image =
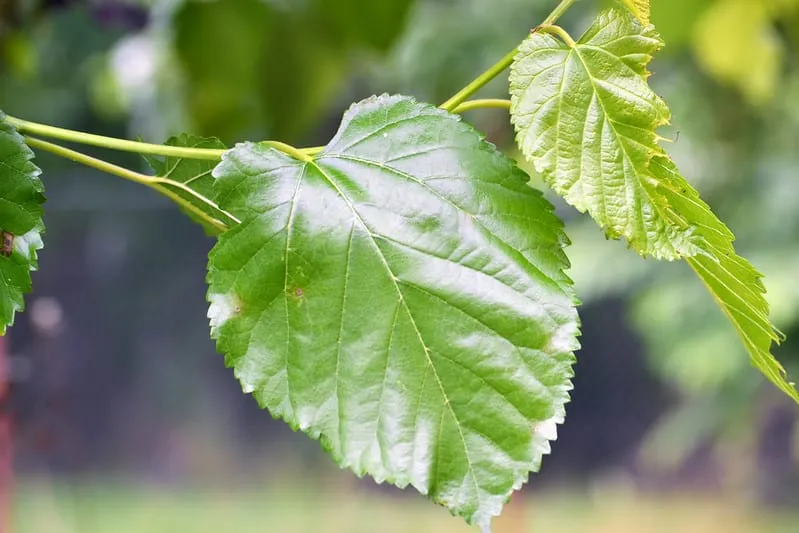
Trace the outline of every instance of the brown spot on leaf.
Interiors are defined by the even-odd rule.
[[[0,242],[0,254],[6,257],[10,257],[13,253],[15,236],[10,232],[6,231],[2,231],[2,234]]]

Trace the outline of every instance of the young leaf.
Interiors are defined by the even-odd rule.
[[[624,236],[640,254],[669,259],[696,254],[698,247],[692,228],[671,211],[648,167],[651,157],[664,152],[657,143],[656,128],[669,122],[669,111],[666,105],[648,86],[646,66],[651,56],[662,44],[652,27],[643,28],[626,12],[612,10],[602,14],[576,45],[570,46],[552,35],[539,32],[533,33],[521,46],[511,71],[512,118],[517,130],[517,141],[524,155],[531,160],[548,185],[581,211],[588,211],[612,239]]]
[[[650,0],[619,0],[645,27],[650,23]]]
[[[25,143],[23,138],[12,126],[5,122],[5,115],[0,111],[0,196],[0,229],[4,234],[1,243],[4,252],[0,257],[0,333],[5,334],[6,328],[13,324],[15,312],[24,310],[24,294],[30,292],[32,286],[30,272],[37,269],[37,251],[44,246],[40,235],[44,230],[41,205],[45,200],[43,193],[44,188],[39,178],[40,170],[32,163],[33,153]]]
[[[245,142],[227,153],[215,171],[218,202],[243,222],[222,235],[210,255],[208,278],[212,335],[244,388],[275,416],[321,441],[340,466],[404,487],[409,484],[460,516],[487,529],[490,520],[539,463],[564,416],[579,325],[563,248],[567,240],[549,202],[526,184],[528,177],[458,117],[407,97],[381,95],[354,105],[345,115],[340,130],[324,151],[315,158],[299,161],[266,146]]]
[[[157,176],[164,177],[187,186],[201,196],[209,200],[213,199],[214,195],[213,186],[214,180],[211,174],[216,163],[208,160],[199,160],[170,157],[144,156],[150,166]],[[167,184],[158,185],[178,196],[206,215],[221,222],[229,227],[235,224],[225,213],[197,196],[181,188]],[[166,145],[192,148],[225,149],[225,145],[217,139],[199,137],[185,134],[167,140]],[[219,227],[210,224],[204,219],[191,210],[180,207],[188,216],[203,227],[208,235],[217,235],[221,232]]]
[[[740,334],[756,367],[784,391],[799,401],[799,394],[784,378],[784,371],[770,353],[771,341],[779,339],[768,319],[769,309],[757,271],[745,260],[734,253],[732,234],[700,199],[698,193],[683,179],[658,143],[656,128],[668,122],[669,111],[665,103],[649,88],[647,66],[653,53],[663,44],[652,27],[642,27],[629,13],[612,10],[602,13],[577,43],[564,42],[547,33],[535,32],[522,45],[511,70],[512,115],[520,148],[552,188],[581,211],[588,211],[611,238],[625,237],[638,253],[666,260],[687,259]]]
[[[761,275],[748,261],[737,255],[733,245],[734,235],[712,212],[694,189],[685,186],[685,181],[671,160],[662,156],[654,157],[650,165],[653,175],[659,180],[674,210],[680,213],[693,224],[698,235],[702,237],[702,252],[692,257],[685,258],[734,326],[751,356],[752,362],[766,377],[787,394],[799,402],[799,392],[785,379],[786,371],[770,352],[771,343],[781,341],[769,319],[769,307],[764,297],[765,288],[761,280]]]

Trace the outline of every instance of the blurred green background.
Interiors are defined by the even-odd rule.
[[[208,338],[204,284],[205,260],[212,241],[165,199],[141,187],[43,155],[37,161],[45,170],[47,235],[28,308],[10,332],[15,482],[11,518],[13,532],[272,532],[467,532],[466,525],[419,497],[340,472],[314,442],[273,420],[242,393]],[[439,104],[517,44],[555,6],[556,0],[154,0],[150,2],[0,0],[0,109],[18,117],[101,134],[160,142],[181,131],[217,136],[227,142],[273,138],[306,147],[326,143],[349,103],[378,92],[404,93]],[[552,454],[497,523],[498,532],[799,532],[799,428],[796,407],[753,370],[734,331],[686,266],[641,260],[620,242],[607,242],[591,221],[552,197],[569,228],[573,274],[582,298],[583,350],[579,352],[574,395]],[[672,126],[661,132],[682,171],[738,236],[739,250],[764,272],[776,323],[789,339],[775,352],[796,378],[799,364],[799,0],[652,0],[653,20],[668,45],[652,64],[652,83],[673,109]],[[504,110],[483,110],[465,115],[496,144],[515,156],[512,133]],[[561,22],[576,35],[609,0],[581,0]],[[141,171],[145,163],[131,154],[109,154],[108,159]],[[505,75],[483,90],[486,97],[507,97]]]

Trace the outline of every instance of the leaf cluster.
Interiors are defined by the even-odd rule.
[[[770,349],[780,337],[771,324],[761,274],[733,248],[734,236],[682,175],[661,144],[658,129],[670,121],[668,105],[649,87],[648,63],[664,43],[650,23],[647,0],[620,0],[625,8],[603,11],[577,41],[554,22],[574,1],[565,0],[517,49],[438,108],[406,96],[375,96],[354,104],[344,115],[336,135],[325,147],[301,149],[276,141],[239,143],[230,150],[218,139],[181,135],[160,146],[112,139],[0,117],[1,198],[0,227],[12,240],[0,258],[0,318],[5,328],[22,305],[41,244],[43,190],[29,144],[151,187],[172,199],[217,241],[209,256],[207,280],[211,334],[244,389],[274,416],[321,442],[340,466],[403,487],[409,485],[485,531],[508,499],[540,465],[565,416],[579,335],[578,302],[568,271],[567,235],[551,204],[529,184],[529,176],[454,112],[463,107],[509,107],[519,150],[553,192],[592,217],[610,239],[624,239],[640,256],[688,263],[739,334],[755,366],[790,397],[799,398]],[[279,41],[271,42],[294,26],[274,22],[279,8],[268,3],[238,0],[230,3],[191,4],[177,18],[177,42],[194,88],[193,106],[205,110],[207,99],[243,86],[264,91],[262,102],[241,101],[238,115],[257,121],[275,86],[264,74]],[[328,30],[347,33],[346,45],[385,50],[395,37],[360,21],[387,21],[407,15],[410,2],[378,3],[360,13],[352,1]],[[15,128],[26,133],[144,153],[156,176],[142,175],[35,137],[24,138]],[[510,101],[463,101],[510,65]],[[228,44],[212,66],[227,74],[210,76],[207,55],[194,53],[211,32]],[[315,87],[302,77],[285,86],[310,99]],[[231,110],[199,117],[214,128]],[[230,53],[255,46],[263,56]],[[263,19],[275,33],[261,31]]]

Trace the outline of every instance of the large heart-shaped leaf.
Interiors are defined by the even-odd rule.
[[[210,255],[208,279],[212,335],[243,386],[264,408],[322,442],[341,466],[403,487],[409,484],[459,515],[486,528],[510,495],[539,465],[564,414],[579,326],[563,248],[566,239],[549,203],[526,183],[529,178],[459,118],[410,98],[381,96],[354,105],[346,114],[339,132],[323,152],[314,159],[297,160],[264,145],[245,143],[228,152],[215,171],[218,203],[243,221],[222,236]]]
[[[32,286],[30,272],[37,269],[37,251],[43,247],[41,235],[44,229],[41,204],[45,201],[43,193],[44,188],[39,178],[40,170],[32,163],[33,153],[25,143],[23,138],[12,126],[5,122],[5,115],[0,111],[0,230],[2,234],[0,261],[0,333],[4,334],[7,326],[12,325],[15,313],[24,309],[24,294],[30,292]]]

